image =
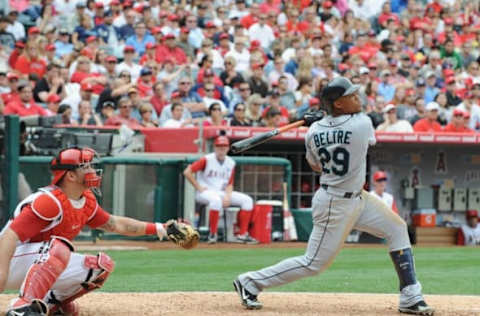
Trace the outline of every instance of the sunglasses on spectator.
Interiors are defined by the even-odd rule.
[[[214,91],[213,87],[212,89],[205,89],[206,92],[213,92]]]
[[[132,106],[124,105],[120,106],[118,107],[120,108],[132,108]]]
[[[180,85],[188,85],[191,83],[189,82],[180,82]]]
[[[249,88],[241,88],[240,91],[248,91],[251,89]]]

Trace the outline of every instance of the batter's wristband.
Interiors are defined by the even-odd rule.
[[[157,227],[155,223],[147,223],[146,226],[145,234],[148,235],[156,235],[157,233]]]

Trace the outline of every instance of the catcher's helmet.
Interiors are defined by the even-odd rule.
[[[331,110],[331,105],[332,107],[334,101],[343,96],[349,95],[355,93],[360,87],[359,85],[355,85],[348,79],[344,77],[337,77],[328,83],[322,90],[321,95],[321,99],[323,104],[327,110]]]
[[[79,168],[87,168],[92,167],[89,171],[85,173],[84,180],[85,185],[90,188],[100,188],[102,177],[101,178],[102,169],[93,169],[92,164],[93,164],[99,161],[97,153],[92,148],[84,148],[74,147],[61,150],[56,157],[53,158],[50,164],[50,169],[52,170],[53,176],[52,184],[54,185],[58,184],[68,170],[69,171]]]

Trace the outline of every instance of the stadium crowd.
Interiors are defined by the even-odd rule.
[[[474,132],[480,129],[480,73],[479,69],[480,21],[479,1],[461,0],[262,0],[180,0],[176,1],[156,0],[1,0],[0,5],[3,13],[0,19],[0,113],[26,115],[61,115],[65,124],[118,126],[124,124],[132,128],[151,127],[218,126],[278,126],[300,118],[308,109],[321,107],[319,93],[324,85],[334,77],[343,75],[360,85],[365,108],[377,130],[391,132],[433,131],[458,132]]]

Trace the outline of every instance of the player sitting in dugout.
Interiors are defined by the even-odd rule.
[[[167,234],[171,240],[172,234],[177,235],[178,229],[188,225],[171,221],[164,224],[139,221],[131,218],[109,214],[99,205],[93,192],[99,190],[101,183],[101,170],[93,168],[98,159],[95,150],[87,148],[69,148],[61,151],[51,162],[50,166],[53,173],[53,179],[50,186],[40,188],[37,192],[30,195],[18,204],[12,217],[0,233],[0,293],[6,290],[20,290],[19,297],[12,301],[6,316],[19,315],[27,316],[50,315],[79,315],[79,307],[75,301],[79,297],[102,286],[114,268],[114,261],[107,255],[101,252],[96,255],[86,255],[75,252],[72,241],[80,232],[85,225],[94,228],[127,236],[157,235],[161,240]]]
[[[466,219],[467,223],[461,226],[457,234],[457,245],[474,246],[480,246],[480,226],[478,223],[479,218],[478,217],[478,211],[474,210],[468,210],[466,213]]]
[[[243,243],[255,244],[259,242],[247,234],[251,218],[253,207],[253,201],[251,197],[241,192],[233,191],[233,182],[234,178],[235,162],[231,157],[227,156],[230,146],[229,139],[225,136],[218,136],[214,141],[214,152],[206,155],[187,167],[184,171],[184,175],[187,179],[196,189],[196,202],[207,205],[207,209],[209,212],[209,221],[210,231],[208,239],[208,243],[216,243],[218,238],[217,234],[219,217],[224,208],[231,206],[239,206],[240,210],[237,215],[237,222],[239,229],[236,239],[237,242]]]

